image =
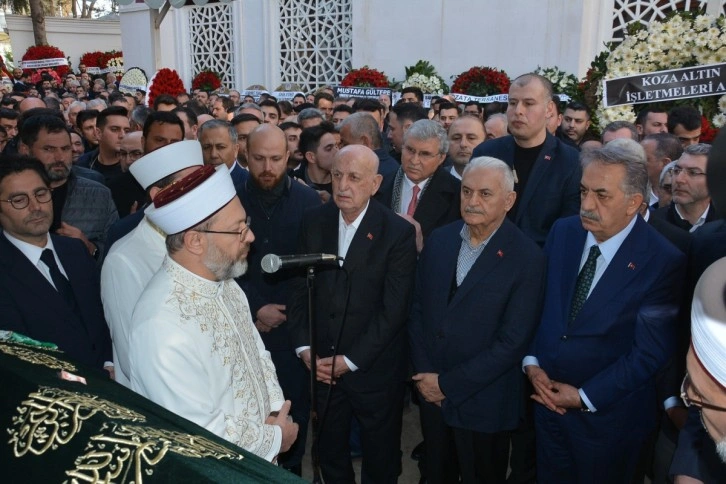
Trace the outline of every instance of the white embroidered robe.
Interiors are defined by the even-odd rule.
[[[279,452],[282,441],[280,426],[264,424],[271,411],[279,411],[284,401],[273,363],[252,321],[246,296],[234,280],[215,282],[197,276],[167,257],[144,291],[134,310],[130,331],[129,355],[131,388],[162,406],[257,455],[271,461]]]

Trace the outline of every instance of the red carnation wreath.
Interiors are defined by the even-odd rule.
[[[105,68],[106,59],[105,61],[106,53],[99,51],[94,51],[92,52],[88,52],[82,55],[79,63],[83,64],[87,67]]]
[[[389,87],[389,81],[387,77],[383,72],[365,66],[361,68],[351,70],[343,79],[340,84],[341,86],[348,87],[374,87],[385,88]]]
[[[48,59],[66,59],[66,55],[59,49],[53,46],[32,46],[27,49],[21,60],[24,61],[38,61]],[[70,70],[68,65],[58,65],[56,66],[46,66],[42,67],[51,69],[57,73],[62,79]],[[32,74],[35,68],[24,69],[25,74]]]
[[[176,71],[168,68],[161,68],[152,78],[147,89],[146,102],[147,106],[153,106],[155,97],[163,94],[167,94],[174,97],[186,92],[184,85],[180,77]]]
[[[216,73],[212,71],[208,70],[204,70],[197,74],[194,78],[192,82],[192,90],[199,89],[206,91],[213,91],[220,88],[222,86],[221,77]]]
[[[487,67],[473,67],[462,73],[455,79],[451,89],[452,93],[459,93],[474,96],[486,96],[500,94],[508,94],[509,89],[511,82],[507,74],[503,71],[495,68]]]

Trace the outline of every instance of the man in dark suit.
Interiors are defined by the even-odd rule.
[[[632,479],[644,440],[655,429],[657,410],[655,376],[674,352],[676,323],[681,284],[685,271],[685,256],[637,215],[647,191],[646,159],[643,149],[633,140],[617,139],[600,149],[585,152],[582,158],[581,215],[556,222],[544,248],[548,257],[547,288],[542,319],[528,357],[524,359],[523,366],[534,387],[537,446],[538,480],[545,482],[627,482]]]
[[[716,220],[716,212],[712,204],[707,184],[707,173],[706,168],[708,157],[711,151],[711,145],[701,143],[688,145],[672,169],[672,203],[653,212],[654,217],[664,220],[683,230],[693,233],[697,231],[703,224]]]
[[[362,145],[374,151],[379,161],[378,173],[384,176],[394,173],[398,170],[399,165],[390,155],[387,150],[383,145],[383,140],[378,123],[372,114],[368,112],[356,112],[345,119],[340,125],[340,132],[341,146],[354,145]]]
[[[508,215],[523,232],[542,246],[554,222],[559,218],[577,214],[579,209],[579,185],[581,170],[578,161],[579,152],[546,131],[546,120],[556,115],[552,96],[553,92],[551,83],[543,77],[535,74],[525,74],[514,80],[510,88],[507,112],[509,130],[512,135],[486,141],[474,149],[472,157],[491,156],[502,160],[511,166],[515,174],[515,188],[517,199],[513,208]]]
[[[288,314],[289,330],[299,356],[310,367],[311,357],[317,358],[317,411],[321,418],[319,446],[323,477],[328,482],[355,482],[348,442],[352,415],[360,422],[363,459],[361,482],[366,483],[396,482],[400,467],[400,441],[403,399],[408,359],[405,325],[411,298],[416,260],[415,233],[411,225],[371,198],[380,184],[375,153],[363,146],[346,146],[336,156],[332,169],[333,201],[307,212],[303,219],[299,252],[336,254],[346,259],[342,265],[320,267],[316,275],[314,304],[317,354],[311,356],[306,292],[304,281],[294,290]]]
[[[401,167],[397,172],[384,176],[380,191],[376,196],[377,200],[409,220],[420,224],[420,233],[424,239],[436,228],[447,224],[460,218],[460,182],[442,164],[448,152],[449,143],[446,131],[436,122],[428,120],[418,120],[405,133],[403,142]]]
[[[534,334],[539,319],[544,291],[545,259],[541,249],[505,217],[515,200],[513,173],[507,164],[493,158],[474,158],[464,170],[461,190],[462,220],[433,231],[420,257],[409,331],[415,374],[413,378],[424,401],[420,405],[425,443],[425,474],[430,482],[458,482],[459,476],[466,482],[505,482],[509,450],[509,431],[516,429],[524,412],[522,403],[524,390],[520,363]]]
[[[224,164],[228,169],[236,189],[249,179],[249,173],[237,163],[237,157],[239,149],[237,130],[228,122],[223,120],[215,119],[207,122],[201,125],[198,130],[198,139],[202,146],[205,165],[216,165]]]
[[[43,165],[38,160],[22,157],[9,157],[0,162],[0,224],[4,232],[0,236],[0,312],[2,316],[1,329],[15,331],[35,339],[54,343],[71,357],[83,363],[113,372],[110,336],[104,319],[100,296],[98,276],[94,261],[80,240],[49,234],[53,213],[50,183]]]
[[[269,274],[262,272],[261,261],[267,254],[292,254],[296,251],[303,214],[307,209],[321,205],[320,199],[315,190],[290,178],[287,174],[287,163],[289,154],[285,133],[279,128],[271,124],[263,124],[251,132],[247,139],[247,157],[250,176],[247,182],[237,187],[237,193],[248,216],[253,220],[256,237],[251,246],[248,258],[248,271],[237,281],[245,292],[255,324],[275,366],[279,382],[286,398],[292,402],[291,415],[294,421],[299,424],[298,438],[292,448],[278,459],[280,465],[300,475],[305,446],[310,409],[309,394],[305,368],[297,358],[291,341],[287,322],[287,307],[292,281],[300,272],[285,271]]]

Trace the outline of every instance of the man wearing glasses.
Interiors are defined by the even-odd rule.
[[[695,290],[691,314],[691,325],[692,337],[686,360],[687,373],[681,387],[681,397],[688,410],[688,420],[679,437],[678,446],[670,471],[673,476],[684,476],[699,480],[689,482],[723,482],[726,477],[726,385],[726,312],[724,290],[726,286],[726,257],[713,263],[701,276]]]
[[[693,233],[705,223],[715,220],[716,213],[711,203],[711,199],[707,185],[707,160],[712,146],[704,143],[698,143],[686,147],[682,155],[672,169],[672,203],[666,207],[659,208],[653,215],[666,220],[670,223],[688,232]]]
[[[204,427],[211,432],[269,461],[288,449],[297,438],[298,425],[288,416],[291,402],[285,401],[275,373],[275,367],[255,327],[246,296],[233,279],[247,271],[247,254],[255,238],[226,167],[215,168],[210,165],[199,168],[158,193],[145,213],[151,222],[166,234],[166,256],[159,270],[149,282],[135,307],[129,331],[129,371],[132,389],[171,411]]]
[[[376,199],[414,224],[417,230],[417,244],[420,252],[423,243],[421,238],[425,238],[436,228],[460,219],[460,182],[448,170],[442,166],[448,152],[449,144],[447,133],[437,122],[425,119],[414,122],[404,135],[401,158],[401,168],[393,174],[385,175]]]
[[[0,237],[0,313],[2,317],[0,329],[14,331],[38,340],[54,343],[70,357],[98,369],[105,368],[112,374],[111,343],[103,315],[95,263],[82,243],[77,240],[48,233],[53,217],[53,205],[49,179],[42,164],[38,161],[28,157],[6,157],[0,163],[0,225],[3,231]]]

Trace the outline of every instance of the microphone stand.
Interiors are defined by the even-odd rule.
[[[316,376],[317,364],[317,355],[316,326],[314,318],[314,305],[313,307],[314,294],[315,267],[312,265],[306,268],[307,276],[306,278],[308,294],[308,313],[310,345],[310,376],[311,422],[312,436],[311,455],[313,475],[312,483],[317,484],[322,483],[320,468],[320,461],[318,447],[319,424],[317,408]]]

